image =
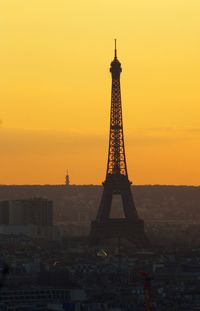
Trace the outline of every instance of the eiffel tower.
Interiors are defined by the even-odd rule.
[[[107,240],[114,238],[126,239],[137,247],[144,247],[148,245],[148,240],[144,231],[144,224],[143,220],[139,219],[135,206],[131,190],[131,182],[129,182],[126,162],[123,129],[120,83],[120,75],[122,70],[121,65],[117,57],[116,40],[115,38],[115,50],[114,59],[111,63],[110,70],[112,78],[111,112],[110,113],[110,125],[109,146],[107,168],[105,181],[103,183],[103,192],[97,215],[96,220],[92,222],[89,238],[89,243],[92,245],[96,245],[105,244]],[[112,201],[114,195],[121,195],[124,214],[124,218],[110,218]]]

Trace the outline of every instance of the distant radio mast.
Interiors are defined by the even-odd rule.
[[[65,183],[67,187],[70,185],[70,180],[68,172],[68,169],[67,172],[65,180]]]

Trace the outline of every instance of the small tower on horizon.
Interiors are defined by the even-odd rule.
[[[65,183],[68,188],[70,185],[70,179],[69,174],[67,169],[67,173],[65,179]]]

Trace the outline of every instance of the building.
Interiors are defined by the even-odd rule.
[[[9,202],[9,224],[12,225],[29,225],[48,226],[52,226],[53,224],[53,202],[43,198],[32,198],[30,199],[14,200]]]
[[[23,235],[27,236],[32,237],[36,236],[53,240],[57,235],[57,228],[53,226],[53,201],[48,200],[43,198],[39,198],[35,198],[14,200],[10,201],[0,201],[0,234],[9,235]]]
[[[8,225],[9,223],[9,201],[0,201],[0,225]]]

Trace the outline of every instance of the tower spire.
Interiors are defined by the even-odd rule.
[[[117,39],[114,39],[115,45],[115,59],[117,59]]]

